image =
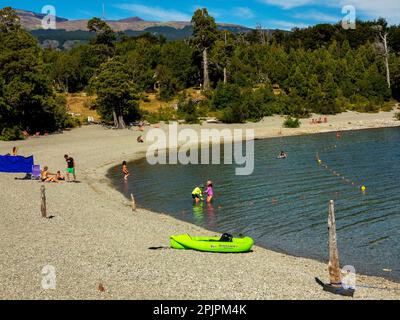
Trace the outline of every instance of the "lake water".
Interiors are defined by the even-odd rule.
[[[145,159],[127,164],[132,174],[126,184],[122,179],[120,166],[111,169],[108,174],[116,188],[130,198],[130,193],[134,193],[137,205],[157,212],[162,212],[219,233],[227,232],[236,235],[241,234],[253,237],[257,245],[285,253],[328,261],[327,238],[328,201],[334,199],[337,227],[338,244],[341,265],[353,265],[357,272],[382,276],[400,281],[400,128],[379,129],[344,132],[339,140],[334,133],[255,140],[255,169],[251,176],[235,176],[235,165],[149,165]],[[209,179],[213,180],[215,196],[212,205],[192,206],[191,191],[198,184],[203,184]],[[288,153],[288,159],[275,159],[281,149]],[[314,158],[317,151],[324,165],[319,165]],[[360,190],[359,185],[366,185],[365,195]],[[382,269],[392,269],[388,273]]]

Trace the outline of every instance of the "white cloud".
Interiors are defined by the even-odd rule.
[[[166,9],[159,7],[153,7],[137,4],[119,4],[121,5],[116,5],[116,7],[130,11],[138,16],[143,16],[147,18],[164,21],[191,21],[191,16],[179,11],[172,9]]]
[[[309,26],[310,25],[300,22],[298,23],[290,21],[278,20],[269,20],[265,23],[268,27],[273,29],[274,28],[286,30],[290,30],[296,27],[299,28],[305,28]]]
[[[307,11],[309,12],[299,13],[293,14],[293,17],[296,18],[306,20],[312,20],[321,23],[335,23],[340,21],[343,17],[338,15],[338,16],[326,14],[321,12],[315,11]]]
[[[255,17],[255,14],[250,8],[246,7],[233,7],[231,11],[232,15],[236,16],[237,17],[247,19],[251,19]]]
[[[319,7],[336,8],[341,12],[341,8],[346,5],[352,5],[355,7],[357,16],[363,15],[369,18],[376,18],[383,17],[391,24],[400,24],[400,0],[326,0],[258,0],[261,2],[266,4],[278,6],[285,10],[289,10],[294,8],[314,5]]]
[[[372,0],[353,0],[350,2],[342,0],[338,0],[338,6],[342,7],[342,6],[350,4],[354,6],[356,10],[356,15],[358,16],[360,12],[371,18],[377,18],[382,17],[386,19],[390,24],[400,24],[400,0],[378,0],[380,1]]]
[[[297,7],[313,4],[319,1],[313,0],[259,0],[259,1],[267,4],[274,5],[278,6],[284,9],[289,9]]]

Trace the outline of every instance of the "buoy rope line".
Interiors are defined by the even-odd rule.
[[[356,182],[351,180],[337,171],[330,167],[326,162],[321,160],[320,155],[322,153],[324,153],[330,150],[337,148],[337,147],[336,143],[335,145],[328,147],[326,147],[320,151],[316,151],[316,160],[318,165],[325,169],[329,171],[335,176],[340,178],[345,182],[352,185],[352,186],[357,188],[358,189],[363,193],[365,193],[366,189],[365,185]]]

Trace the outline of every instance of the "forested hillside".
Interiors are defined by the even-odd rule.
[[[242,122],[276,114],[284,114],[305,118],[310,112],[332,114],[347,110],[370,112],[378,111],[390,99],[400,97],[400,26],[388,26],[383,19],[367,22],[358,21],[356,30],[343,30],[340,25],[319,25],[303,29],[296,29],[289,33],[277,32],[270,34],[259,28],[245,34],[235,34],[227,30],[219,30],[214,20],[205,9],[198,9],[192,17],[193,35],[185,40],[167,41],[164,37],[148,34],[132,37],[121,32],[116,33],[102,20],[95,18],[89,21],[88,28],[93,35],[89,43],[80,45],[68,50],[41,49],[35,39],[20,28],[16,22],[3,17],[0,23],[0,131],[3,136],[9,136],[9,130],[52,130],[70,125],[70,121],[61,112],[65,107],[62,93],[83,91],[98,96],[94,106],[105,121],[113,121],[120,127],[141,117],[164,120],[171,116],[185,119],[190,122],[196,122],[197,118],[212,113],[225,122]],[[147,99],[146,94],[156,92],[158,100],[167,101],[178,98],[177,110],[161,110],[156,114],[149,114],[139,109],[139,101]],[[185,90],[194,87],[202,89],[204,98],[195,100],[186,95]],[[387,53],[383,40],[387,40]]]

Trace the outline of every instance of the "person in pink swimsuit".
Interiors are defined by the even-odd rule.
[[[206,198],[207,203],[210,203],[213,197],[213,186],[212,181],[208,180],[207,183],[207,187],[204,192],[205,193],[207,194],[207,200]]]

